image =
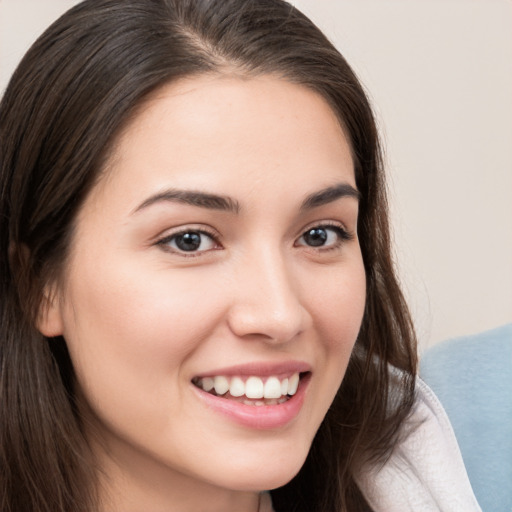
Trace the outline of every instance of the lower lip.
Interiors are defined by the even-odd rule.
[[[297,417],[303,405],[306,389],[310,379],[310,373],[301,379],[296,393],[285,402],[277,405],[269,405],[253,406],[216,396],[204,391],[196,386],[193,386],[201,400],[205,402],[207,406],[240,425],[254,429],[265,430],[277,429],[284,427]]]

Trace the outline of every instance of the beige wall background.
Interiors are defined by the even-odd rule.
[[[294,0],[295,4],[315,21],[338,47],[357,72],[372,98],[385,144],[398,268],[415,320],[423,349],[448,338],[475,333],[512,321],[512,0]],[[0,92],[4,89],[15,66],[34,39],[60,14],[77,2],[73,0],[0,0]]]

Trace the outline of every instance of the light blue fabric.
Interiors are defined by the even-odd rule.
[[[477,335],[447,341],[433,347],[422,358],[420,368],[422,377],[437,395],[448,415],[454,429],[474,492],[484,512],[512,512],[512,323]]]

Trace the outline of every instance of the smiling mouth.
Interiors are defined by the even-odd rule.
[[[195,386],[212,395],[242,403],[246,405],[259,406],[279,405],[287,402],[290,398],[296,394],[301,378],[309,372],[301,373],[296,372],[285,377],[271,376],[267,377],[251,376],[246,377],[238,376],[229,377],[222,375],[207,377],[196,377],[191,381]]]

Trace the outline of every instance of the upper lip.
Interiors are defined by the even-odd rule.
[[[305,362],[299,361],[284,361],[282,362],[253,362],[220,368],[199,374],[195,377],[201,378],[219,376],[256,376],[267,377],[288,374],[311,372],[311,365]]]

